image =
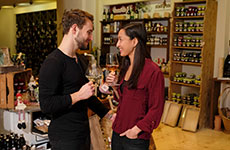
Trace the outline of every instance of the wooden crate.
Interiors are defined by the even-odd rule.
[[[17,91],[15,88],[15,82],[19,77],[23,80],[24,86],[28,87],[26,86],[28,85],[31,75],[32,75],[32,71],[31,69],[27,69],[23,71],[9,72],[4,74],[0,74],[0,97],[1,99],[0,104],[0,108],[7,109],[14,109],[15,95]]]
[[[6,99],[6,94],[7,96],[6,92],[7,94],[6,89],[6,74],[0,74],[0,108],[6,108],[7,106]]]

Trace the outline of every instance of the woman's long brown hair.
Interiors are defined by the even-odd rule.
[[[124,29],[126,34],[132,41],[132,39],[137,38],[138,42],[134,55],[134,60],[133,69],[130,77],[127,83],[129,89],[133,89],[137,87],[138,79],[143,69],[145,62],[145,58],[150,58],[151,60],[151,56],[149,52],[146,47],[147,38],[147,34],[144,26],[142,25],[144,24],[136,23],[132,23],[126,25],[119,30]],[[124,77],[130,65],[130,60],[128,56],[126,56],[122,58],[122,60],[121,69],[119,77],[119,81],[121,81]]]

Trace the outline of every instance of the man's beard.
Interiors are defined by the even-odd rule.
[[[88,48],[88,43],[87,45],[83,45],[85,44],[81,42],[81,44],[79,41],[78,45],[79,43],[79,49],[82,49],[83,50]]]
[[[78,37],[74,40],[77,42],[78,46],[79,49],[86,50],[88,48],[88,44],[86,45],[84,44],[84,40],[80,40],[78,39],[82,39]]]

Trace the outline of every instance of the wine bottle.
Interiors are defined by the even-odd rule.
[[[126,15],[126,19],[129,20],[131,15],[131,13],[129,7],[126,9],[128,9]]]
[[[134,19],[134,12],[131,6],[130,8],[130,19]]]
[[[110,21],[111,17],[110,19],[110,10],[108,8],[107,15],[107,21]]]
[[[107,17],[105,9],[104,8],[103,15],[103,21],[106,21],[107,19]]]
[[[223,77],[230,77],[230,51],[226,58],[224,62],[224,66]]]
[[[137,7],[136,9],[134,19],[139,19],[139,13]]]
[[[115,19],[114,18],[114,14],[112,9],[111,8],[110,19],[111,20]]]

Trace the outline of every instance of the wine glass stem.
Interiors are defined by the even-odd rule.
[[[95,83],[95,91],[94,95],[97,96],[97,89],[98,85],[99,84]]]

